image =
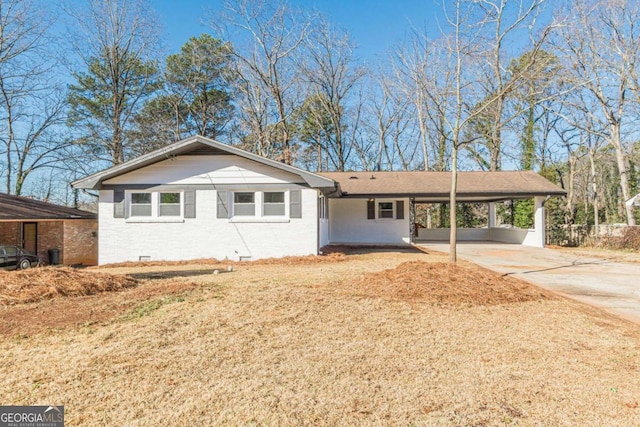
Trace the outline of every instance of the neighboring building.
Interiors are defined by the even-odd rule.
[[[197,135],[72,183],[75,188],[99,190],[99,264],[152,259],[175,260],[210,258],[244,260],[295,255],[317,254],[321,247],[331,243],[408,245],[419,239],[443,238],[442,229],[432,235],[422,231],[416,236],[413,221],[416,203],[448,201],[450,174],[427,172],[354,172],[314,174]],[[544,242],[544,199],[551,195],[563,195],[564,191],[533,172],[460,172],[459,201],[482,201],[490,204],[490,225],[485,233],[460,233],[462,238],[504,241],[542,246]],[[536,228],[515,233],[493,227],[491,216],[496,217],[492,202],[515,198],[534,198],[536,202]]]
[[[72,208],[57,205],[28,198],[4,194],[0,194],[0,244],[13,245],[19,246],[37,255],[46,263],[50,263],[49,256],[50,250],[57,251],[59,263],[69,265],[96,265],[98,260],[98,239],[97,235],[98,223],[96,214]]]

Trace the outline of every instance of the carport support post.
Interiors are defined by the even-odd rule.
[[[536,196],[534,199],[535,210],[534,217],[534,221],[535,237],[534,246],[540,247],[544,247],[545,243],[545,218],[544,207],[545,197],[541,196]]]
[[[496,207],[495,202],[489,202],[488,205],[488,228],[491,229],[496,227],[496,217],[497,219],[496,212]]]

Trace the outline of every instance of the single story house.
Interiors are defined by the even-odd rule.
[[[275,161],[196,135],[74,182],[73,188],[99,190],[99,264],[143,260],[180,260],[202,258],[253,260],[261,258],[317,254],[321,247],[330,244],[377,244],[410,245],[418,239],[448,239],[447,229],[421,231],[416,236],[413,220],[416,203],[447,202],[451,175],[445,172],[355,172],[313,173]],[[493,240],[544,246],[544,202],[546,197],[565,194],[563,190],[533,172],[460,172],[458,201],[486,201],[490,208],[489,228],[458,233],[461,239]],[[495,217],[494,201],[533,197],[536,208],[534,230],[507,230],[494,227],[491,217]]]
[[[0,245],[16,245],[36,254],[46,263],[51,263],[49,256],[50,250],[57,252],[58,263],[69,265],[96,265],[98,261],[98,226],[97,215],[94,213],[19,196],[0,194]]]

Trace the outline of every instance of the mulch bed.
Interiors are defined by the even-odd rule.
[[[10,272],[0,271],[0,305],[11,305],[35,302],[62,296],[81,296],[92,295],[103,292],[118,291],[137,286],[138,280],[127,276],[89,272],[66,267],[47,267],[27,270]]]
[[[222,261],[214,258],[177,261],[160,261],[126,262],[106,264],[90,268],[131,268],[146,267],[169,266],[196,265],[211,265],[219,268],[224,269],[229,265],[237,265],[241,264],[250,265],[309,265],[325,263],[331,263],[344,261],[347,259],[345,253],[338,251],[328,251],[321,255],[297,256],[290,256],[279,258],[269,258],[252,261],[230,261],[226,260]]]
[[[364,275],[358,280],[349,284],[351,290],[361,296],[411,302],[420,302],[444,306],[477,305],[484,306],[552,299],[556,298],[551,293],[515,278],[503,276],[497,273],[474,266],[439,262],[431,263],[419,261],[411,261],[400,264],[395,268]]]

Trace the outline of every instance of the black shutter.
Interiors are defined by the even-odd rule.
[[[124,190],[113,190],[113,198],[114,210],[113,214],[114,218],[125,218],[125,201],[124,203],[125,197]]]
[[[373,199],[369,199],[371,200],[367,200],[367,219],[370,220],[375,219],[375,200]]]
[[[223,191],[217,190],[217,218],[229,218],[228,205],[228,192],[223,190]]]
[[[302,218],[301,211],[301,190],[291,190],[289,196],[290,194],[290,210],[289,214],[290,218]]]
[[[404,219],[404,201],[396,201],[396,219]]]
[[[184,218],[196,218],[196,194],[195,190],[185,190],[184,195],[185,200],[184,201]]]

